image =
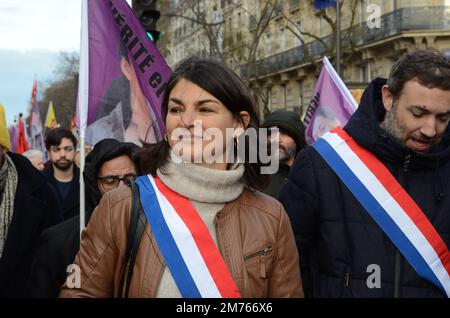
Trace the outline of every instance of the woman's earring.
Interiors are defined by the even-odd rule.
[[[237,149],[239,144],[239,140],[237,136],[235,137],[234,138],[234,148]]]
[[[167,143],[168,143],[168,138],[166,133],[164,138]]]

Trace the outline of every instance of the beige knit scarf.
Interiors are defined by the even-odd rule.
[[[0,215],[0,259],[1,259],[8,232],[9,227],[13,216],[14,204],[14,200],[18,182],[18,176],[17,171],[10,157],[6,154],[4,163],[0,170]]]

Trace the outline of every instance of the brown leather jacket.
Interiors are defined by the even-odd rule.
[[[242,297],[303,297],[303,292],[300,275],[298,254],[291,225],[286,213],[279,202],[257,191],[244,190],[239,198],[227,204],[216,216],[214,221],[219,249],[240,292]],[[105,194],[94,212],[87,228],[82,235],[81,248],[74,261],[81,268],[81,289],[71,289],[64,285],[59,297],[113,297],[117,295],[126,246],[127,232],[130,219],[131,191],[126,185]],[[139,248],[129,293],[129,297],[155,297],[165,266],[166,266],[150,228],[147,223]]]

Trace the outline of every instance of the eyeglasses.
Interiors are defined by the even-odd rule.
[[[105,190],[110,190],[117,187],[122,180],[124,184],[129,185],[132,180],[133,182],[136,178],[136,174],[131,173],[125,175],[121,178],[118,176],[109,176],[99,177],[97,178],[101,183]]]

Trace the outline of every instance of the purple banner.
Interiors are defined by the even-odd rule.
[[[308,144],[312,143],[325,133],[338,126],[343,127],[356,109],[357,105],[353,97],[347,88],[333,68],[325,56],[322,69],[304,118],[303,120],[306,126],[305,136]]]
[[[35,97],[33,100],[30,128],[31,128],[31,138],[33,139],[37,136],[43,132],[43,126],[40,114],[37,98]]]
[[[156,47],[150,40],[131,9],[125,0],[88,0],[89,77],[87,124],[86,135],[86,143],[94,144],[105,138],[114,138],[121,141],[131,141],[141,146],[141,140],[152,143],[159,141],[163,138],[165,130],[161,112],[161,106],[164,90],[171,72],[168,66]]]
[[[9,128],[10,138],[11,147],[10,151],[12,152],[16,152],[17,148],[19,133],[18,128],[16,123],[14,123],[14,125]]]

